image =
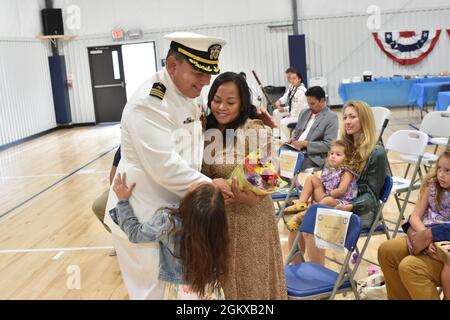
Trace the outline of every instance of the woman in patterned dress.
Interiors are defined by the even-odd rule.
[[[281,247],[278,231],[275,222],[274,207],[270,196],[258,196],[246,189],[241,191],[234,180],[232,188],[234,195],[233,202],[226,202],[226,211],[230,241],[228,261],[228,275],[225,279],[223,286],[226,299],[286,299],[287,295]],[[257,149],[261,150],[263,156],[272,156],[273,150],[271,130],[259,120],[252,120],[256,115],[252,114],[254,109],[251,104],[250,92],[244,77],[232,72],[226,72],[217,77],[211,87],[208,97],[208,107],[211,111],[206,123],[204,163],[201,172],[212,178],[229,178],[236,165],[242,164],[245,156]]]

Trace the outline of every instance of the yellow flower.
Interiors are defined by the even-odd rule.
[[[263,172],[263,168],[261,167],[256,167],[255,170],[256,173],[261,175]]]

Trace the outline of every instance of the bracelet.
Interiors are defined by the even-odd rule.
[[[326,191],[324,195],[324,198],[329,197],[331,197],[331,195],[330,191]]]

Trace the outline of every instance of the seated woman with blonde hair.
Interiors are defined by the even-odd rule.
[[[335,209],[350,211],[358,215],[361,220],[362,228],[370,228],[374,221],[379,207],[378,197],[383,186],[385,178],[387,174],[387,157],[384,148],[376,144],[377,138],[373,113],[369,105],[362,101],[353,100],[346,103],[343,109],[343,127],[341,131],[340,139],[345,141],[350,145],[352,157],[351,155],[350,165],[355,168],[358,178],[357,182],[358,190],[357,197],[351,200],[349,204],[338,204]],[[314,237],[308,234],[304,234],[305,238],[306,247],[310,260],[324,265],[325,257],[325,250],[315,247]]]

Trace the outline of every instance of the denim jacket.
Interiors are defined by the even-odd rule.
[[[178,252],[180,237],[174,235],[181,227],[181,218],[171,213],[169,208],[162,208],[157,210],[150,220],[144,223],[140,223],[134,213],[133,209],[128,201],[119,201],[114,209],[109,210],[112,219],[127,235],[131,243],[141,243],[159,241],[159,280],[170,282],[178,284],[183,284],[183,265]],[[175,227],[169,218],[169,215],[174,219]]]

